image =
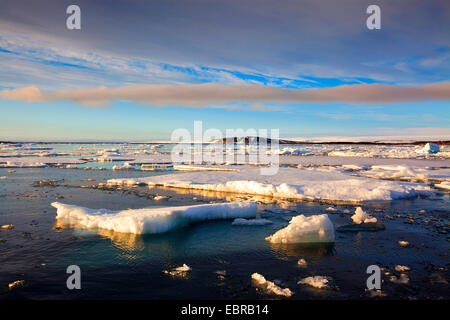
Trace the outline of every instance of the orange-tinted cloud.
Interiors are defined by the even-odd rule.
[[[209,83],[205,84],[163,85],[135,85],[112,88],[100,87],[88,89],[66,90],[47,92],[42,92],[34,86],[11,90],[0,90],[0,98],[30,102],[50,102],[62,100],[70,101],[80,105],[96,107],[107,105],[110,101],[123,100],[156,106],[168,106],[207,107],[211,105],[224,104],[236,102],[257,103],[271,102],[276,103],[324,103],[341,102],[365,104],[378,104],[433,100],[450,100],[450,82],[442,82],[415,86],[404,86],[380,84],[364,84],[344,85],[328,88],[296,89],[287,89],[258,85],[244,85],[234,86]]]

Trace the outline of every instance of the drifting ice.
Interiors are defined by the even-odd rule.
[[[278,231],[265,239],[273,243],[329,243],[334,242],[335,237],[333,224],[325,213],[321,215],[316,215],[308,217],[301,215],[292,218],[288,226]]]
[[[91,229],[100,228],[118,232],[140,234],[153,234],[162,233],[198,222],[210,220],[241,218],[250,218],[255,217],[257,209],[257,205],[251,202],[238,202],[214,204],[187,206],[155,208],[131,209],[119,211],[112,211],[104,209],[93,209],[53,202],[52,206],[57,208],[57,218],[60,223],[71,226],[72,225],[79,227]]]
[[[264,288],[268,293],[272,293],[273,294],[287,297],[291,297],[292,295],[292,291],[288,288],[283,289],[275,284],[274,282],[266,280],[262,275],[257,273],[253,273],[251,277],[256,283],[259,286]]]

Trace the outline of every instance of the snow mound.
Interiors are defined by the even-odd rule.
[[[275,284],[274,282],[266,280],[263,275],[256,273],[252,273],[251,277],[255,282],[257,285],[263,288],[269,293],[281,296],[290,297],[291,297],[293,293],[292,292],[289,288],[285,288],[283,289]]]
[[[265,239],[273,243],[327,243],[334,242],[335,237],[333,224],[326,214],[321,214],[308,217],[301,215],[292,218],[290,221],[288,226],[280,230]]]
[[[376,223],[377,221],[377,219],[368,214],[364,211],[363,211],[361,207],[357,207],[355,211],[355,214],[351,217],[353,221],[355,224],[368,223]]]
[[[270,220],[266,219],[250,219],[236,218],[232,223],[232,225],[238,225],[251,226],[255,226],[271,224],[274,223]]]
[[[250,202],[238,202],[187,206],[154,208],[132,209],[117,211],[112,211],[105,209],[93,209],[53,202],[51,205],[57,209],[57,220],[64,225],[74,226],[83,228],[92,229],[100,228],[118,232],[140,234],[154,234],[167,232],[171,230],[186,226],[192,223],[210,220],[242,218],[250,218],[255,217],[257,209],[257,204]]]

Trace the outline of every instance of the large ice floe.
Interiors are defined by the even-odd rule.
[[[166,207],[135,209],[131,209],[119,211],[113,211],[105,209],[91,209],[78,206],[65,204],[54,201],[51,205],[57,209],[57,219],[59,224],[70,226],[92,229],[105,229],[117,232],[139,234],[153,234],[162,233],[194,223],[210,220],[242,218],[253,218],[256,216],[257,204],[250,202],[238,202],[172,207]]]
[[[322,214],[320,215],[315,215],[307,217],[303,215],[296,216],[291,219],[288,226],[280,230],[265,239],[273,243],[331,243],[335,241],[334,226],[327,214]]]
[[[429,195],[433,193],[430,187],[424,184],[370,179],[365,177],[356,177],[334,170],[330,171],[308,170],[297,168],[279,168],[277,174],[269,176],[261,175],[258,167],[242,166],[238,171],[228,172],[193,172],[161,175],[141,178],[132,178],[112,179],[108,180],[108,184],[119,185],[144,185],[191,189],[250,194],[290,199],[299,199],[351,201],[355,202],[362,201],[403,199],[416,197],[420,194]]]

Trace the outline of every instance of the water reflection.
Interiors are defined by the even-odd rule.
[[[320,243],[290,244],[274,243],[270,243],[271,251],[276,253],[294,257],[298,256],[315,257],[320,257],[328,255],[334,255],[335,250],[334,249],[334,243]]]

